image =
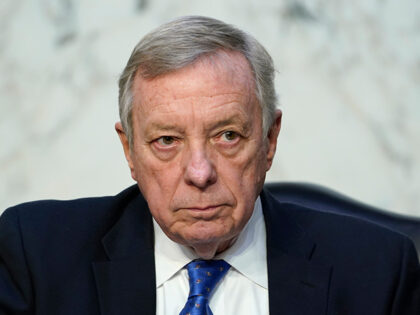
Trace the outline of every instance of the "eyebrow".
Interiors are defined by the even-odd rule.
[[[173,131],[182,132],[183,130],[184,129],[180,127],[175,125],[166,124],[162,124],[157,122],[154,122],[150,124],[147,129],[150,130],[158,130],[169,131]]]
[[[225,119],[219,120],[213,123],[209,123],[209,125],[204,127],[207,132],[212,130],[224,127],[230,125],[239,125],[242,132],[247,133],[250,129],[252,123],[245,121],[236,115]],[[154,131],[174,131],[182,134],[185,132],[184,128],[176,125],[158,122],[153,122],[147,127],[146,132],[150,133]]]
[[[250,122],[245,121],[237,116],[234,116],[221,120],[218,121],[206,128],[207,131],[217,129],[225,126],[232,125],[239,125],[241,128],[243,132],[247,132],[250,128]]]

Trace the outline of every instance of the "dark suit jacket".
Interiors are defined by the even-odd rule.
[[[68,201],[41,201],[23,204],[9,209],[0,218],[0,314],[80,315],[87,314],[118,315],[155,314],[155,282],[153,232],[152,220],[145,201],[137,188],[133,186],[114,197],[91,198]],[[267,230],[267,258],[269,282],[269,300],[270,314],[291,315],[365,315],[387,314],[400,315],[419,314],[418,261],[413,245],[406,237],[371,224],[347,217],[319,212],[291,204],[280,204],[267,193],[262,192],[262,201]]]

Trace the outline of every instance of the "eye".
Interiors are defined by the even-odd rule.
[[[232,131],[227,131],[223,133],[222,133],[221,137],[223,141],[230,142],[231,142],[237,139],[239,136],[236,132]]]
[[[172,145],[175,141],[175,138],[171,136],[163,136],[159,138],[155,141],[161,146],[168,146]]]

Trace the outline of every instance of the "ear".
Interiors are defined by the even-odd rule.
[[[271,167],[273,159],[275,155],[277,145],[277,141],[279,133],[281,128],[281,124],[282,114],[281,110],[276,110],[275,115],[275,119],[268,133],[267,138],[268,143],[267,154],[267,167],[266,171],[268,171]]]
[[[129,141],[127,136],[122,126],[121,122],[117,122],[115,125],[115,129],[118,135],[120,140],[123,147],[125,157],[128,163],[129,169],[130,167],[131,177],[135,180],[136,180],[135,176],[134,167],[131,155],[131,150]]]

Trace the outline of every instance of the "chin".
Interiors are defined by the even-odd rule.
[[[194,247],[198,245],[204,246],[206,245],[211,246],[212,244],[216,245],[226,241],[234,237],[233,230],[226,227],[226,226],[220,224],[209,222],[200,223],[202,222],[193,225],[182,230],[180,234],[179,234],[183,240],[182,244]]]

